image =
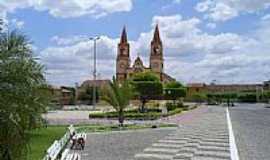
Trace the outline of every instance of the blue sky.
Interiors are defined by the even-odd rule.
[[[154,25],[158,23],[160,27],[161,37],[164,43],[165,67],[166,72],[184,83],[201,82],[208,83],[215,80],[219,83],[257,83],[270,79],[269,68],[270,31],[269,27],[270,21],[270,0],[262,0],[258,1],[250,0],[84,0],[57,1],[43,0],[38,1],[26,0],[0,0],[0,17],[4,18],[10,27],[17,29],[29,36],[33,42],[33,47],[37,55],[41,57],[41,61],[46,67],[46,76],[49,82],[56,85],[70,85],[91,78],[92,65],[91,61],[92,43],[85,40],[88,36],[101,35],[102,39],[98,43],[98,70],[100,78],[111,78],[115,71],[115,63],[116,49],[122,27],[126,25],[131,46],[131,52],[133,60],[138,53],[143,57],[145,65],[148,66],[149,47]]]

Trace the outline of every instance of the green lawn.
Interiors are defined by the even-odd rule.
[[[47,128],[43,128],[32,131],[28,134],[30,134],[30,148],[29,152],[28,157],[29,160],[39,160],[43,158],[45,152],[54,141],[55,140],[59,139],[65,134],[67,127],[65,126],[54,126],[56,127],[51,126]]]

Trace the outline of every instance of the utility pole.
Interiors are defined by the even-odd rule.
[[[94,52],[93,61],[94,65],[93,72],[93,87],[92,85],[93,89],[93,93],[91,94],[93,94],[92,98],[93,98],[92,100],[93,110],[97,109],[96,108],[96,75],[97,77],[96,72],[97,74],[96,67],[96,43],[98,39],[99,41],[100,37],[99,36],[93,37],[92,37],[88,39],[93,40],[94,44]]]

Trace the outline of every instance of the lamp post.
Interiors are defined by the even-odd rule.
[[[94,37],[90,37],[89,40],[92,40],[94,43],[94,54],[93,61],[94,65],[93,72],[93,94],[92,98],[93,98],[92,100],[93,110],[97,109],[96,108],[96,75],[97,77],[96,72],[96,43],[98,39],[99,41],[100,37],[98,36]]]

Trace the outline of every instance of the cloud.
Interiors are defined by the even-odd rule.
[[[25,23],[23,23],[25,22],[17,19],[12,19],[11,22],[11,24],[15,26],[15,28],[20,29],[22,29],[23,28]]]
[[[209,34],[201,29],[201,20],[195,17],[188,18],[184,18],[180,15],[173,15],[169,16],[154,16],[152,20],[152,28],[148,32],[144,32],[140,34],[138,39],[134,40],[129,40],[131,47],[130,53],[133,60],[139,52],[143,59],[147,67],[149,61],[150,45],[153,35],[155,24],[159,23],[160,32],[164,47],[165,65],[165,71],[177,79],[186,83],[195,81],[200,82],[210,82],[215,79],[220,83],[245,83],[260,82],[267,79],[270,57],[268,52],[270,49],[270,38],[269,20],[262,20],[255,31],[245,35],[241,35],[234,33],[227,33]],[[57,44],[53,47],[49,47],[41,52],[42,60],[47,65],[48,78],[50,82],[60,84],[72,84],[91,78],[93,45],[85,40],[83,36],[65,37],[60,37],[56,36],[51,39]],[[111,78],[115,73],[115,60],[116,56],[118,39],[112,38],[107,36],[103,36],[98,43],[98,70],[102,78]]]
[[[205,18],[216,22],[221,21],[226,21],[238,16],[243,13],[252,13],[269,8],[270,4],[270,0],[262,0],[258,1],[252,0],[205,0],[203,1],[198,3],[195,7],[195,8],[198,12],[205,13]]]
[[[56,36],[51,39],[56,42],[55,46],[44,49],[40,54],[41,60],[46,67],[46,76],[49,82],[55,84],[63,85],[64,84],[72,85],[76,82],[82,82],[83,80],[91,78],[92,67],[93,57],[93,42],[86,39],[82,36],[79,36],[64,38]],[[103,78],[111,78],[112,74],[114,71],[114,64],[116,53],[116,47],[118,39],[111,39],[106,36],[101,36],[101,39],[97,43],[98,74],[99,72]]]
[[[270,20],[270,14],[268,14],[264,15],[262,18],[261,16],[261,20],[266,21],[266,20]]]
[[[206,27],[212,29],[214,29],[218,26],[214,23],[208,23],[207,22]]]
[[[55,17],[68,18],[72,17],[89,16],[93,17],[98,18],[105,16],[112,13],[121,12],[127,12],[131,10],[132,8],[132,0],[98,0],[84,1],[72,0],[66,1],[60,0],[62,1],[42,0],[37,1],[35,0],[14,0],[10,1],[5,1],[0,3],[0,8],[2,12],[13,12],[17,9],[29,8],[30,7],[34,8],[35,10],[42,11],[48,11],[48,13]]]

